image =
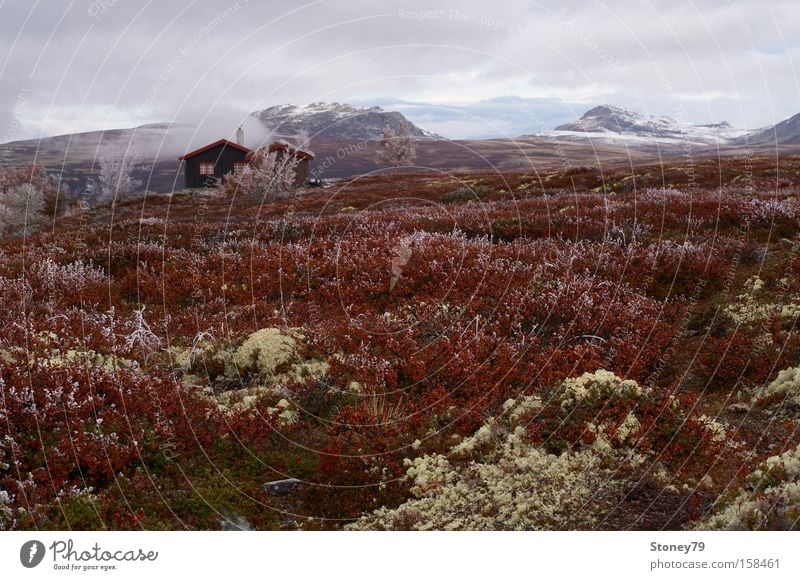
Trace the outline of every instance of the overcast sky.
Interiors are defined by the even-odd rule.
[[[0,0],[0,141],[175,120],[209,125],[232,126],[248,112],[276,104],[334,101],[391,106],[428,129],[452,138],[516,135],[549,129],[597,104],[611,103],[644,113],[670,116],[685,121],[703,123],[725,120],[744,129],[768,125],[800,112],[800,83],[794,63],[800,63],[800,3],[794,0],[522,1],[352,1],[344,0],[148,2],[125,0]]]

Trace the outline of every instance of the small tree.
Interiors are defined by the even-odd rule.
[[[41,192],[43,199],[42,212],[45,218],[52,219],[62,214],[66,207],[69,195],[69,191],[67,187],[61,184],[58,178],[47,174],[44,167],[41,163],[20,166],[0,168],[0,194],[14,187],[25,184],[29,184]]]
[[[388,126],[383,129],[382,137],[377,150],[376,161],[381,164],[393,167],[408,166],[413,164],[416,158],[416,145],[415,141],[411,135],[408,121],[402,120],[397,133]]]
[[[297,169],[300,159],[290,148],[270,152],[268,148],[262,147],[255,151],[248,165],[239,173],[229,174],[220,188],[225,193],[257,197],[266,200],[278,199],[284,196],[295,187]]]
[[[98,160],[99,172],[94,181],[86,185],[93,203],[105,203],[124,198],[129,194],[134,192],[142,184],[141,180],[133,178],[133,171],[142,161],[137,153],[118,145],[107,148]]]
[[[21,237],[29,235],[37,231],[43,220],[44,197],[41,190],[30,183],[24,183],[9,187],[0,191],[0,225],[3,237]]]

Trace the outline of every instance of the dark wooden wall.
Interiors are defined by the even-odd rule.
[[[227,173],[232,173],[234,169],[234,162],[239,161],[245,161],[246,153],[234,148],[222,144],[192,157],[184,161],[185,167],[185,179],[187,188],[194,188],[209,187],[214,185],[215,180],[209,179],[205,176],[200,176],[200,162],[213,162],[215,165],[214,178],[220,182]]]

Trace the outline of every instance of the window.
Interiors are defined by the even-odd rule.
[[[247,162],[243,161],[235,161],[234,164],[234,174],[241,174],[247,166]]]
[[[199,172],[201,176],[214,176],[214,162],[200,162],[199,167]]]

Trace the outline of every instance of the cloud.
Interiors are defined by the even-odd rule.
[[[502,95],[516,95],[538,105],[543,118],[563,120],[560,112],[582,104],[610,102],[652,114],[682,115],[687,121],[708,122],[723,120],[751,128],[772,123],[800,111],[800,86],[794,64],[800,56],[791,26],[800,16],[800,6],[788,0],[756,0],[749,2],[699,0],[679,4],[666,0],[636,2],[552,1],[511,1],[465,0],[456,4],[438,0],[364,3],[353,0],[306,0],[299,3],[198,0],[192,3],[65,0],[32,3],[13,1],[0,4],[0,134],[25,137],[164,121],[191,122],[203,128],[274,104],[325,100],[451,104],[458,110],[425,111],[433,129],[458,137],[527,132],[526,119],[502,104],[486,105]],[[25,93],[25,108],[17,105],[19,95]]]

